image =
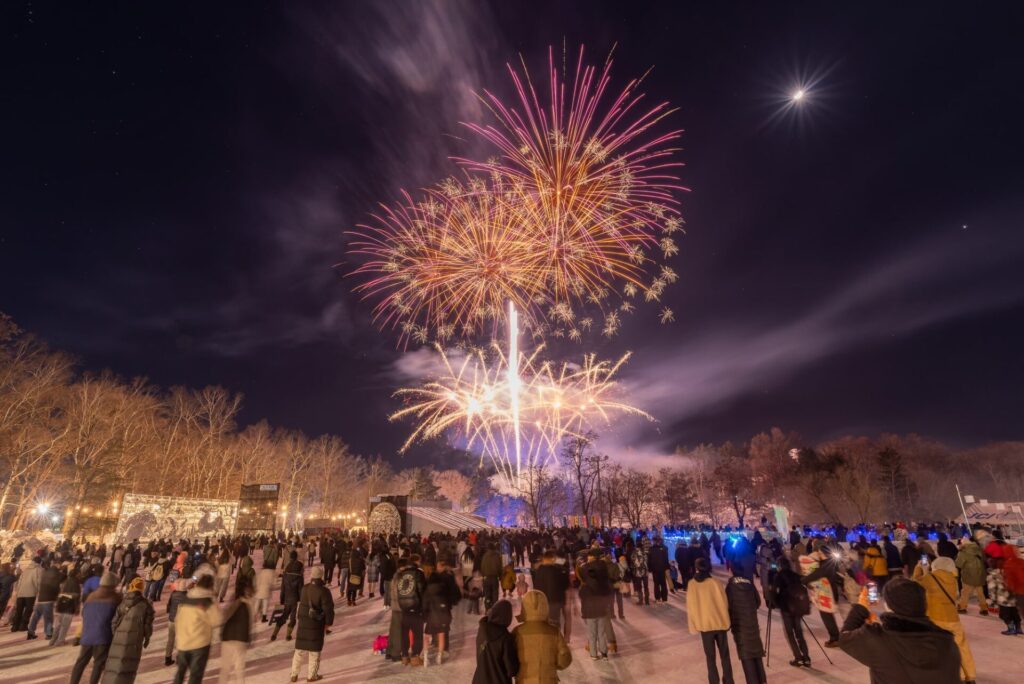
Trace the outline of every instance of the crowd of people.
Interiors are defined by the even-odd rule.
[[[557,681],[557,671],[570,666],[573,615],[583,618],[586,656],[600,662],[620,653],[614,622],[626,619],[627,604],[655,611],[668,604],[670,592],[684,594],[689,633],[700,636],[711,684],[733,683],[729,632],[747,684],[764,684],[768,641],[763,643],[758,614],[762,606],[779,615],[793,668],[811,667],[804,617],[817,610],[828,635],[821,649],[839,648],[871,668],[873,681],[972,682],[976,669],[960,617],[976,599],[979,615],[997,614],[1005,625],[1004,636],[1020,636],[1024,600],[1024,561],[998,528],[969,530],[957,524],[846,529],[795,527],[781,533],[765,521],[757,530],[686,528],[647,530],[567,528],[467,531],[456,534],[370,536],[364,531],[326,531],[316,534],[242,536],[200,540],[152,540],[112,546],[68,540],[30,554],[20,545],[5,555],[0,570],[0,618],[31,641],[42,634],[54,648],[73,642],[80,649],[69,679],[76,684],[90,667],[89,682],[133,682],[158,611],[166,611],[169,631],[163,660],[178,682],[202,682],[215,638],[220,638],[221,681],[244,681],[248,646],[257,638],[255,623],[269,623],[269,639],[294,642],[290,680],[319,681],[320,656],[342,602],[351,607],[378,596],[390,616],[390,629],[373,646],[397,667],[440,666],[449,658],[453,610],[479,616],[474,684]],[[716,559],[726,574],[712,572]]]

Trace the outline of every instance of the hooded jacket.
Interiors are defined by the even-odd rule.
[[[844,625],[839,641],[839,647],[854,659],[869,667],[871,684],[960,684],[960,654],[952,634],[938,627],[928,619],[900,616],[893,613],[883,613],[880,623],[866,623],[870,612],[860,604],[854,605]]]
[[[976,587],[981,587],[985,585],[986,577],[986,567],[980,547],[972,540],[962,545],[956,557],[955,564],[959,571],[963,584]]]
[[[280,595],[280,600],[282,604],[297,604],[299,601],[304,579],[304,569],[302,563],[297,560],[289,562],[284,569]]]
[[[213,628],[221,623],[221,615],[215,601],[213,592],[207,589],[195,587],[188,591],[186,598],[182,600],[177,609],[175,620],[175,646],[178,651],[189,651],[199,649],[210,645],[213,637]]]
[[[609,598],[613,592],[608,572],[608,564],[601,558],[595,558],[579,567],[578,574],[581,584],[579,592],[582,616],[585,619],[594,619],[604,617],[610,607]]]
[[[558,681],[557,671],[568,667],[572,662],[572,655],[559,630],[547,622],[549,608],[546,596],[541,592],[532,590],[523,595],[520,619],[524,622],[516,627],[514,633],[519,664],[518,684],[552,684]]]
[[[520,665],[516,644],[516,638],[508,629],[512,619],[512,606],[506,601],[498,601],[488,614],[480,620],[476,642],[476,651],[477,665],[471,684],[512,684],[513,678],[518,674]]]
[[[697,573],[688,585],[686,600],[686,606],[689,634],[695,634],[702,632],[729,630],[731,624],[726,594],[721,582],[706,574]]]
[[[149,601],[144,598],[140,592],[127,592],[117,609],[113,624],[113,636],[106,664],[103,673],[103,684],[131,684],[135,679],[139,666],[144,645],[151,636],[154,617],[154,610]]]

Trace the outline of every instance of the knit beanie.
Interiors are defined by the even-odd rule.
[[[145,583],[141,577],[136,577],[131,580],[126,591],[131,592],[136,591],[140,592],[144,590]]]
[[[102,576],[100,580],[100,586],[105,587],[113,587],[117,585],[118,579],[116,575],[110,572],[105,572]]]
[[[933,571],[946,571],[953,575],[957,575],[957,569],[953,559],[946,557],[937,557],[932,563],[932,567]]]
[[[927,603],[925,589],[915,581],[901,577],[897,577],[886,583],[883,592],[885,603],[892,612],[900,616],[907,617],[920,618],[925,616]]]

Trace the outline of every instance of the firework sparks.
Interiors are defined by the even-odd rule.
[[[629,357],[628,353],[615,362],[598,361],[594,355],[585,355],[581,364],[555,364],[540,359],[541,346],[528,355],[519,353],[517,372],[497,343],[488,349],[453,357],[437,346],[443,370],[441,376],[416,387],[400,389],[395,393],[406,405],[391,415],[390,420],[413,419],[416,424],[402,451],[416,442],[455,432],[465,441],[467,448],[479,451],[482,458],[488,458],[508,485],[516,482],[522,467],[531,467],[554,458],[563,439],[568,436],[581,436],[592,430],[610,425],[616,416],[630,415],[653,419],[645,411],[621,401],[615,376]]]
[[[350,249],[367,260],[353,272],[368,277],[356,290],[379,300],[374,313],[381,326],[398,328],[403,340],[445,339],[496,330],[508,324],[505,302],[512,302],[522,318],[521,324],[536,337],[547,334],[581,341],[587,328],[573,324],[590,308],[597,308],[606,322],[601,333],[611,335],[619,330],[620,299],[644,292],[646,301],[658,300],[667,284],[675,281],[675,272],[662,262],[680,251],[672,235],[683,228],[675,195],[680,190],[675,143],[682,131],[653,132],[673,110],[665,102],[647,110],[641,106],[640,80],[631,81],[616,97],[609,94],[611,60],[600,70],[584,63],[582,48],[569,83],[560,76],[549,53],[550,98],[544,103],[526,71],[508,67],[518,95],[517,107],[508,106],[487,90],[482,97],[498,124],[464,124],[498,153],[482,161],[458,158],[466,173],[465,180],[450,178],[425,192],[419,202],[406,193],[400,205],[382,208],[369,224],[358,227]]]

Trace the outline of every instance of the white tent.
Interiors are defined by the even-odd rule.
[[[1005,503],[975,502],[966,508],[966,514],[971,524],[978,523],[988,525],[1024,525],[1024,503],[1019,502],[1013,503]]]

